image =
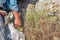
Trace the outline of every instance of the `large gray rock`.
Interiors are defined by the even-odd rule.
[[[4,35],[5,37],[4,29],[3,20],[1,14],[0,16],[0,40],[5,40]]]
[[[11,12],[8,14],[9,15],[5,17],[5,21],[9,23],[6,24],[8,24],[8,27],[4,28],[6,29],[6,33],[7,39],[5,40],[25,40],[25,36],[24,36],[23,32],[21,32],[16,29],[15,28],[13,24],[13,22],[11,22],[12,19],[13,21],[13,14]],[[9,20],[11,21],[9,22],[7,21]]]
[[[9,26],[10,34],[7,35],[7,37],[11,38],[13,40],[25,40],[25,38],[23,32],[19,32],[18,30],[14,28],[13,23],[9,23],[8,26]]]

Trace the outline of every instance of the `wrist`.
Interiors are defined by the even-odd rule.
[[[21,19],[19,17],[15,17],[15,19]]]
[[[15,19],[19,19],[20,17],[19,13],[15,11],[12,11],[13,15]]]

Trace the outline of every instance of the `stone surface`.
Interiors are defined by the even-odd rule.
[[[8,15],[8,16],[5,17],[5,24],[7,21],[7,27],[6,25],[5,30],[6,40],[25,40],[25,34],[24,36],[23,32],[17,31],[19,30],[15,28],[13,24],[13,20],[12,22],[13,18],[13,15],[11,11]],[[10,21],[9,22],[9,20],[10,20]]]
[[[24,36],[23,32],[19,32],[18,30],[14,28],[13,23],[10,23],[8,24],[10,32],[7,36],[7,37],[12,39],[13,40],[25,40],[25,36]]]

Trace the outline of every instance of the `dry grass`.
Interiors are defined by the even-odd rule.
[[[25,23],[24,28],[25,26],[25,32],[26,40],[60,40],[60,14],[58,14],[54,16],[51,16],[47,14],[49,13],[42,11],[37,12],[35,11],[30,11],[32,12],[27,12],[25,16]]]

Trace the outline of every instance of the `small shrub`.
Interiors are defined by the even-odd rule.
[[[59,25],[60,27],[60,14],[59,14],[55,16],[48,16],[50,15],[46,12],[42,11],[37,12],[35,11],[30,11],[32,12],[27,12],[25,16],[25,25],[24,23],[25,30],[26,40],[53,40],[55,35],[56,37],[60,38],[58,37],[59,35],[60,29]]]

